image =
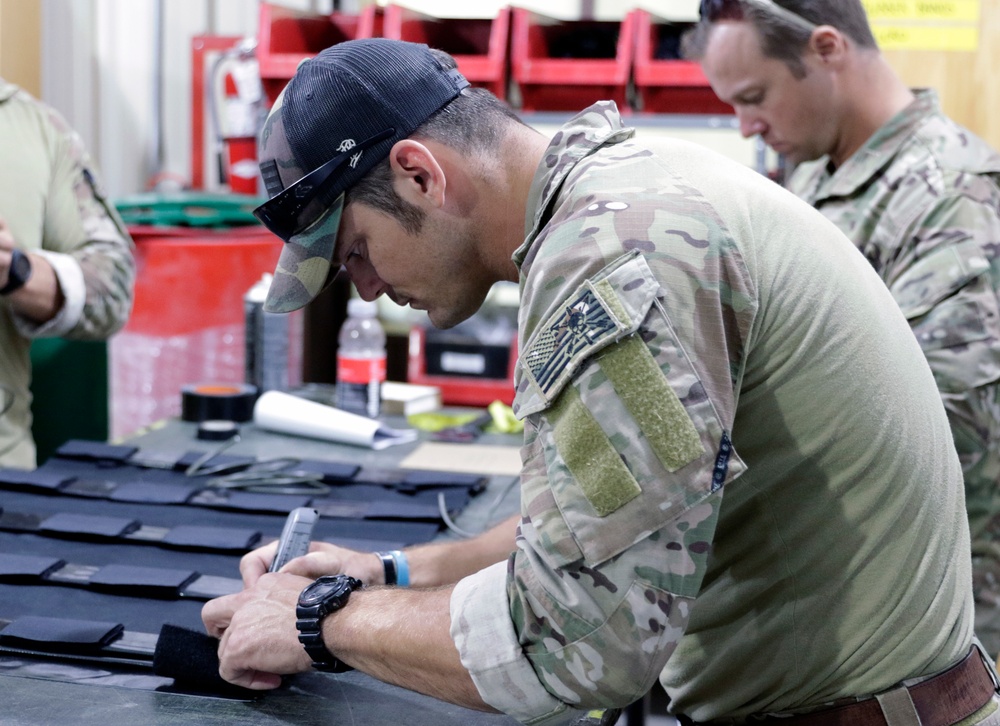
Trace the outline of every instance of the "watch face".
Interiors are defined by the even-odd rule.
[[[345,576],[325,576],[320,578],[303,590],[299,599],[299,605],[307,607],[316,605],[329,599],[343,595],[353,589],[349,578]]]
[[[22,282],[25,281],[31,270],[31,263],[26,254],[21,253],[13,256],[12,261],[12,266],[9,274],[11,278]]]

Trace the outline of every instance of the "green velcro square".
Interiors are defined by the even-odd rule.
[[[613,346],[598,360],[600,367],[612,384],[620,399],[646,437],[650,446],[668,472],[674,472],[703,455],[705,450],[695,426],[676,393],[670,385],[645,344],[636,334]]]
[[[559,455],[580,486],[585,496],[599,516],[604,517],[616,511],[641,493],[641,488],[600,426],[583,403],[576,389],[567,385],[551,409],[556,445]]]

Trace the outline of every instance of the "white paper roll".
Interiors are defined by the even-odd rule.
[[[262,428],[277,432],[378,449],[388,446],[413,441],[417,438],[415,430],[401,431],[385,427],[381,422],[283,392],[272,390],[264,393],[257,399],[253,414],[254,424]]]
[[[372,447],[376,432],[380,425],[378,421],[347,412],[333,407],[278,391],[271,390],[260,395],[254,407],[254,423],[259,427],[273,431],[361,446]]]

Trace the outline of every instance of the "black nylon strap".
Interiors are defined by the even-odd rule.
[[[0,582],[27,584],[47,583],[52,584],[85,587],[110,593],[145,598],[168,599],[188,598],[199,600],[207,600],[223,595],[239,592],[243,587],[240,579],[206,575],[190,570],[120,565],[93,566],[67,562],[59,558],[5,553],[0,553]]]
[[[177,549],[243,554],[262,543],[262,532],[247,528],[189,525],[180,525],[173,528],[143,525],[139,520],[117,517],[71,513],[57,513],[44,518],[31,513],[15,512],[0,508],[0,531],[27,532],[40,535],[82,540],[116,540],[126,543],[144,543]]]
[[[315,507],[325,518],[429,521],[441,524],[444,520],[436,497],[443,493],[447,512],[454,514],[463,509],[471,495],[483,490],[488,477],[447,472],[422,471],[416,472],[332,462],[293,459],[292,474],[301,472],[318,478],[322,492],[282,493],[278,491],[247,491],[237,487],[213,484],[213,472],[241,472],[248,467],[268,464],[249,457],[222,453],[206,458],[206,452],[189,452],[175,461],[172,468],[141,465],[150,458],[139,456],[135,447],[117,447],[104,444],[70,441],[34,472],[0,468],[0,489],[35,491],[124,502],[192,505],[233,511],[271,513],[283,516],[297,507]]]

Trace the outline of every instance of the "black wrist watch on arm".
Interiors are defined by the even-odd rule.
[[[30,258],[24,252],[16,248],[11,251],[11,260],[6,284],[0,290],[0,296],[5,296],[19,289],[27,282],[31,275],[32,269]]]
[[[344,607],[348,601],[351,592],[362,587],[362,582],[355,578],[342,574],[330,576],[322,576],[302,590],[299,596],[296,611],[296,626],[299,631],[298,638],[313,661],[313,667],[319,670],[338,673],[349,671],[351,667],[335,658],[325,646],[322,635],[322,620],[329,614]]]

